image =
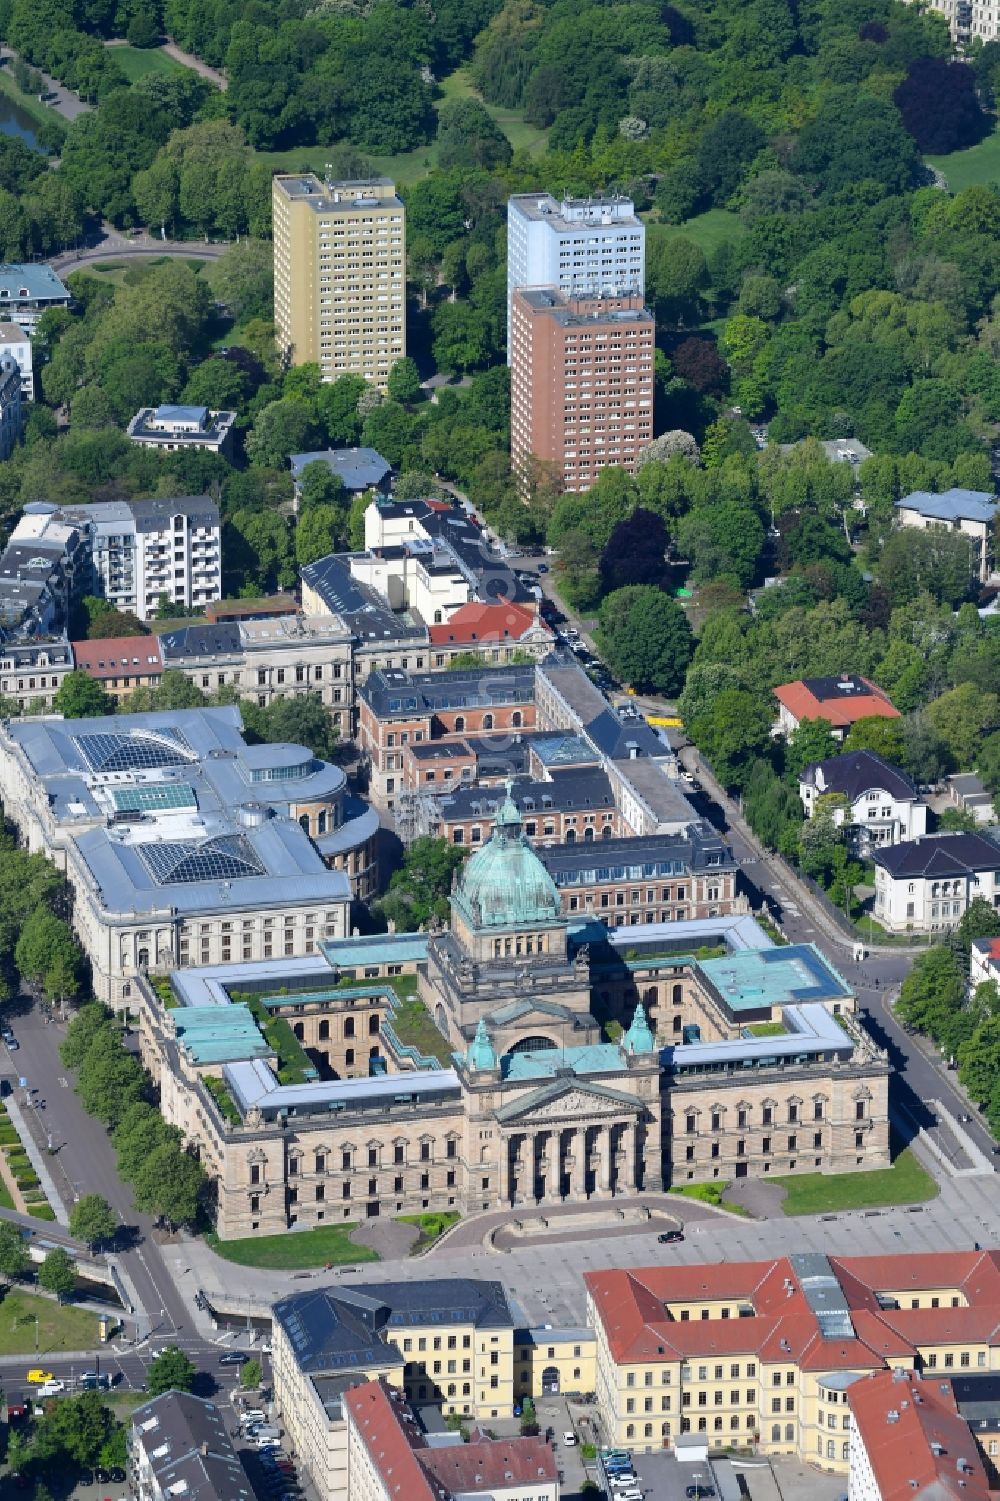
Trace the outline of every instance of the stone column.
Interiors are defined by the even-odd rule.
[[[586,1202],[586,1127],[579,1127],[574,1131],[572,1148],[573,1154],[573,1165],[571,1187],[571,1199],[575,1202]]]
[[[505,1136],[501,1136],[499,1148],[499,1181],[498,1196],[500,1204],[505,1208],[510,1205],[510,1139]]]
[[[561,1180],[562,1168],[561,1133],[557,1127],[549,1132],[547,1144],[546,1173],[546,1199],[551,1203],[560,1203],[562,1198],[562,1185]]]
[[[635,1158],[636,1154],[636,1128],[634,1122],[629,1122],[624,1125],[621,1138],[623,1151],[622,1173],[620,1186],[623,1191],[630,1192],[635,1190],[636,1184]]]
[[[608,1125],[599,1129],[597,1143],[598,1164],[596,1186],[597,1193],[602,1196],[609,1196],[611,1191],[612,1155],[612,1126]]]

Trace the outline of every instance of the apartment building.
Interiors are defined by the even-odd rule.
[[[173,1389],[133,1410],[129,1431],[128,1478],[137,1501],[175,1501],[180,1496],[186,1501],[254,1501],[254,1491],[234,1449],[223,1413],[212,1401]]]
[[[140,687],[155,688],[161,680],[164,668],[159,641],[155,635],[78,641],[71,644],[73,668],[100,682],[116,705],[123,703]]]
[[[894,844],[919,838],[926,833],[927,808],[910,779],[900,770],[872,751],[861,750],[840,755],[806,766],[799,777],[799,792],[807,817],[813,818],[822,798],[835,794],[841,801],[833,805],[833,821],[839,827],[847,824],[849,838],[865,855],[871,845]]]
[[[0,357],[0,461],[8,459],[20,439],[23,429],[24,419],[21,370],[16,360],[10,354],[4,353]]]
[[[9,319],[31,336],[44,312],[52,307],[69,307],[71,300],[69,291],[47,264],[11,264],[0,265],[0,318]]]
[[[891,932],[944,933],[956,927],[968,906],[979,897],[1000,910],[1000,844],[983,833],[954,833],[933,835],[893,845],[876,847],[873,852],[875,868],[875,918]]]
[[[602,469],[614,464],[634,473],[640,451],[653,438],[654,318],[644,307],[641,293],[601,297],[568,296],[553,287],[514,288],[511,315],[511,448],[513,468],[526,480],[532,459],[552,466],[566,491],[583,491],[593,484]]]
[[[899,1501],[906,1496],[920,1501],[990,1501],[991,1481],[968,1423],[962,1414],[951,1382],[899,1367],[857,1378],[845,1389],[850,1409],[849,1494],[856,1501]],[[984,1378],[969,1377],[971,1385]]]
[[[392,365],[406,354],[405,301],[405,210],[390,179],[377,178],[361,181],[322,181],[313,174],[276,174],[272,186],[275,301],[275,321],[280,352],[291,364],[318,363],[323,379],[332,381],[345,374],[356,374],[384,392]]]
[[[904,1249],[891,1256],[835,1257],[811,1251],[765,1261],[586,1272],[589,1322],[597,1334],[597,1399],[607,1440],[646,1452],[671,1446],[684,1435],[698,1435],[710,1450],[747,1446],[765,1455],[788,1455],[846,1477],[867,1427],[855,1432],[853,1394],[886,1371],[900,1371],[900,1400],[882,1416],[886,1447],[894,1442],[889,1410],[903,1420],[902,1403],[964,1371],[994,1372],[1000,1363],[997,1310],[1000,1305],[1000,1253],[977,1251],[908,1255]],[[919,1453],[914,1451],[902,1485],[880,1494],[894,1497],[919,1491]],[[970,1482],[982,1487],[982,1472],[971,1436],[963,1449]],[[950,1455],[952,1477],[958,1481],[957,1455]],[[874,1490],[857,1495],[875,1501]]]
[[[23,402],[33,401],[35,395],[33,367],[32,344],[27,332],[19,325],[15,323],[0,322],[0,354],[14,359],[18,366],[21,374],[21,390]]]
[[[72,647],[65,637],[43,634],[38,637],[24,637],[15,631],[0,631],[0,695],[15,702],[21,710],[51,708],[54,697],[64,678],[74,667]]]
[[[173,452],[195,449],[228,456],[232,445],[232,433],[237,414],[232,411],[211,410],[204,406],[163,404],[159,406],[143,408],[131,419],[127,431],[130,439],[141,446]]]
[[[513,195],[508,202],[507,312],[508,320],[508,364],[512,359],[512,303],[515,290],[530,287],[552,287],[569,296],[618,296],[628,292],[643,297],[645,286],[645,227],[629,198],[618,196],[557,200],[547,193]]]
[[[953,42],[960,48],[967,48],[972,41],[979,40],[984,43],[997,40],[1000,35],[1000,7],[995,0],[930,0],[929,8],[943,15],[948,24]]]

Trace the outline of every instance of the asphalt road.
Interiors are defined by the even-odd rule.
[[[114,1208],[122,1224],[116,1256],[131,1282],[139,1299],[140,1333],[149,1334],[150,1323],[156,1333],[176,1334],[191,1330],[191,1314],[168,1272],[152,1233],[152,1219],[135,1211],[130,1188],[117,1178],[113,1150],[105,1126],[85,1112],[73,1088],[73,1081],[59,1058],[58,1048],[66,1030],[61,1024],[45,1024],[42,1007],[23,1008],[31,1004],[22,996],[20,1014],[10,1013],[19,1048],[10,1057],[10,1070],[38,1091],[36,1099],[45,1101],[45,1110],[35,1111],[41,1131],[50,1133],[57,1151],[46,1161],[57,1187],[65,1189],[67,1200],[89,1192],[101,1194]],[[25,1093],[18,1088],[16,1099],[21,1102]]]

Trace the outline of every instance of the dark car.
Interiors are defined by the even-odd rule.
[[[247,1352],[239,1351],[229,1351],[219,1357],[219,1365],[239,1365],[249,1361],[250,1357]]]
[[[88,1468],[83,1468],[79,1473],[78,1481],[81,1486],[89,1486],[94,1484],[94,1475],[92,1470]]]
[[[101,1467],[96,1467],[94,1473],[96,1482],[102,1485],[111,1484],[111,1476],[109,1471]]]
[[[659,1234],[657,1238],[659,1243],[664,1244],[668,1244],[680,1242],[684,1241],[684,1234],[682,1230],[678,1229],[671,1229]]]
[[[114,1467],[109,1470],[110,1479],[113,1484],[125,1484],[126,1480],[126,1473],[121,1467]]]

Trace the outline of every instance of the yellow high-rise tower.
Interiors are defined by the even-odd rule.
[[[382,178],[360,181],[322,181],[314,174],[276,174],[272,184],[275,320],[280,351],[291,364],[318,363],[324,381],[355,373],[384,392],[392,365],[405,355],[405,211],[391,180]]]

